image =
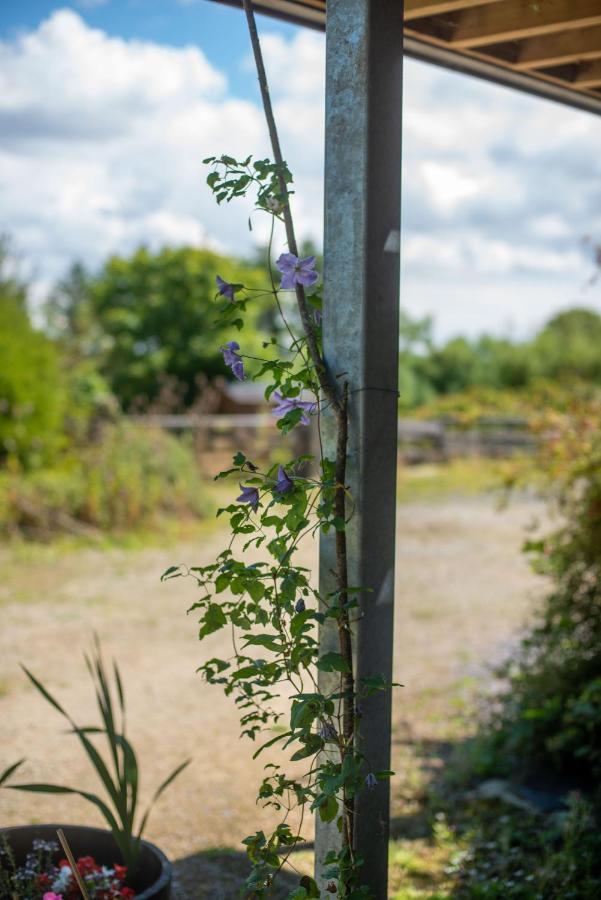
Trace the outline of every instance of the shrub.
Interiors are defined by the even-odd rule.
[[[526,546],[536,570],[550,578],[551,586],[536,623],[524,639],[517,655],[505,666],[503,673],[509,680],[509,688],[503,698],[495,735],[498,758],[521,760],[590,779],[592,784],[601,773],[601,402],[575,403],[565,412],[545,415],[538,423],[541,439],[538,466],[554,510],[560,514],[560,526],[541,540],[529,541]]]
[[[87,526],[110,530],[121,530],[147,523],[159,514],[172,515],[180,514],[199,515],[206,511],[206,498],[192,453],[183,443],[159,430],[142,428],[128,423],[104,425],[99,442],[84,447],[76,454],[72,452],[65,455],[59,465],[31,472],[7,471],[0,476],[0,532],[45,535],[57,531],[85,531]]]
[[[30,466],[50,462],[64,443],[63,425],[68,401],[68,393],[58,350],[51,340],[33,328],[23,303],[3,293],[0,280],[0,462],[10,456],[16,457],[21,463]]]

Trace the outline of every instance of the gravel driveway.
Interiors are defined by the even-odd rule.
[[[161,800],[150,821],[148,836],[180,863],[178,897],[235,898],[242,866],[239,839],[272,820],[255,805],[255,791],[262,774],[262,760],[252,761],[252,745],[239,739],[237,717],[230,701],[194,673],[206,654],[229,653],[229,635],[220,631],[203,647],[197,643],[195,620],[184,613],[196,594],[192,582],[181,580],[161,585],[159,575],[170,563],[205,563],[221,548],[222,535],[214,531],[198,544],[136,551],[88,549],[42,556],[20,566],[5,552],[6,576],[0,589],[0,768],[24,755],[23,778],[93,788],[94,781],[74,739],[64,734],[59,716],[32,690],[18,666],[22,661],[40,677],[82,724],[93,724],[95,713],[82,655],[96,629],[107,653],[120,662],[129,702],[129,730],[142,764],[142,792],[146,794],[184,757],[193,756],[193,764]],[[397,581],[396,679],[406,686],[395,693],[394,812],[406,814],[415,800],[411,770],[420,760],[420,748],[449,734],[449,715],[456,720],[465,700],[485,676],[486,664],[505,654],[542,586],[519,553],[526,525],[542,510],[534,501],[521,500],[499,513],[490,499],[479,497],[402,505],[399,509]],[[94,812],[76,798],[40,796],[0,792],[0,821],[4,824],[51,821],[97,822]],[[314,546],[304,547],[306,564],[315,564]]]

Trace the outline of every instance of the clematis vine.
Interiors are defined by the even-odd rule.
[[[282,274],[281,285],[281,290],[295,290],[297,284],[306,287],[314,285],[320,277],[315,269],[316,261],[316,257],[312,256],[300,259],[292,253],[282,253],[276,262],[276,266]]]
[[[232,371],[234,375],[238,380],[243,381],[245,377],[243,360],[237,351],[240,349],[240,345],[235,341],[228,341],[221,349],[225,363]]]
[[[302,410],[302,415],[298,423],[307,426],[310,424],[310,420],[309,415],[316,411],[317,405],[315,402],[303,401],[296,397],[292,398],[283,397],[279,391],[274,391],[272,396],[276,404],[272,410],[272,415],[278,419],[282,418],[289,413],[295,410]]]
[[[379,781],[393,773],[376,771],[362,753],[358,735],[362,719],[359,706],[371,695],[390,686],[382,676],[354,677],[353,624],[360,606],[361,587],[349,588],[346,531],[349,514],[346,469],[348,444],[347,383],[331,374],[323,355],[319,299],[305,292],[319,281],[315,256],[299,258],[289,200],[293,178],[281,155],[250,0],[244,0],[275,160],[213,156],[204,161],[212,168],[206,180],[218,203],[254,194],[256,214],[270,217],[272,238],[283,223],[288,250],[277,258],[280,286],[272,281],[269,257],[267,285],[238,303],[234,295],[245,287],[217,278],[218,294],[231,302],[220,309],[224,322],[231,322],[232,311],[240,315],[235,324],[242,328],[246,306],[272,295],[274,310],[281,315],[290,341],[282,347],[273,339],[263,342],[267,358],[252,357],[259,364],[253,378],[262,383],[283,437],[299,425],[321,424],[315,413],[322,402],[333,431],[312,468],[306,455],[280,463],[257,460],[258,466],[239,451],[228,468],[216,477],[237,479],[241,493],[219,513],[229,517],[230,534],[224,550],[209,565],[167,569],[164,579],[188,575],[196,580],[201,594],[190,609],[198,612],[200,640],[225,627],[231,628],[233,651],[206,660],[198,669],[209,683],[221,685],[239,708],[242,735],[265,741],[255,750],[255,757],[274,745],[290,748],[295,774],[287,774],[279,764],[267,763],[257,798],[282,816],[270,835],[260,830],[244,839],[251,866],[245,897],[261,900],[274,896],[274,881],[293,849],[305,839],[295,826],[309,810],[335,826],[341,837],[341,849],[329,853],[315,879],[303,874],[288,900],[336,894],[340,900],[375,900],[368,886],[361,884],[361,860],[354,843],[354,798],[363,790],[376,790]],[[335,558],[326,592],[314,583],[312,572],[296,560],[301,541],[316,539],[320,533],[331,535]],[[222,348],[224,361],[238,380],[246,378],[239,344],[231,339]],[[284,318],[281,291],[295,291],[296,315]],[[317,628],[320,623],[331,632],[335,649],[323,650]],[[274,701],[284,693],[292,705],[282,728],[282,705]]]
[[[234,296],[237,288],[237,285],[227,282],[218,275],[216,277],[216,282],[218,289],[218,293],[222,296],[233,302],[235,298]]]
[[[237,498],[237,502],[244,504],[248,504],[255,513],[257,512],[260,500],[258,488],[251,486],[244,486],[240,484],[241,491],[242,491],[241,495]]]
[[[294,488],[294,482],[287,474],[283,466],[279,465],[276,482],[274,488],[274,492],[282,495],[291,492]]]
[[[336,730],[332,724],[328,723],[323,723],[320,728],[319,734],[322,739],[327,742],[336,742],[338,739],[338,734]]]

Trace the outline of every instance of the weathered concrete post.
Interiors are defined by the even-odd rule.
[[[357,679],[380,672],[392,678],[397,418],[398,342],[403,3],[398,0],[327,0],[324,341],[326,361],[334,376],[344,376],[350,390],[350,433],[348,482],[355,510],[348,528],[350,570],[349,583],[367,588],[361,596],[361,617],[355,632]],[[357,802],[355,832],[358,855],[364,858],[363,877],[378,900],[387,898],[389,791],[386,781],[372,791],[364,791]],[[361,706],[360,745],[374,771],[390,768],[391,700],[390,692],[366,700]],[[316,875],[319,881],[321,860],[340,840],[336,828],[318,822],[316,838]],[[320,548],[320,583],[322,591],[331,590],[334,565],[333,539],[323,536]],[[337,636],[324,628],[322,646],[334,650]],[[333,457],[329,422],[325,423],[327,454]]]

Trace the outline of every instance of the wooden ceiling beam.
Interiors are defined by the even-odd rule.
[[[409,21],[426,16],[437,15],[468,9],[474,6],[474,0],[405,0],[404,9],[404,20]],[[500,0],[476,0],[482,4],[489,4],[501,2]]]
[[[579,89],[584,89],[595,88],[601,86],[601,59],[582,63],[573,82],[573,86]]]
[[[581,60],[595,59],[601,57],[601,25],[586,28],[572,29],[561,33],[531,38],[523,42],[519,49],[517,58],[514,64],[515,68],[522,71],[537,68],[548,67]]]
[[[468,49],[508,40],[519,39],[577,28],[581,28],[601,24],[601,0],[538,0],[538,4],[530,0],[507,0],[501,3],[467,9],[457,15],[455,26],[449,44],[456,49]]]

